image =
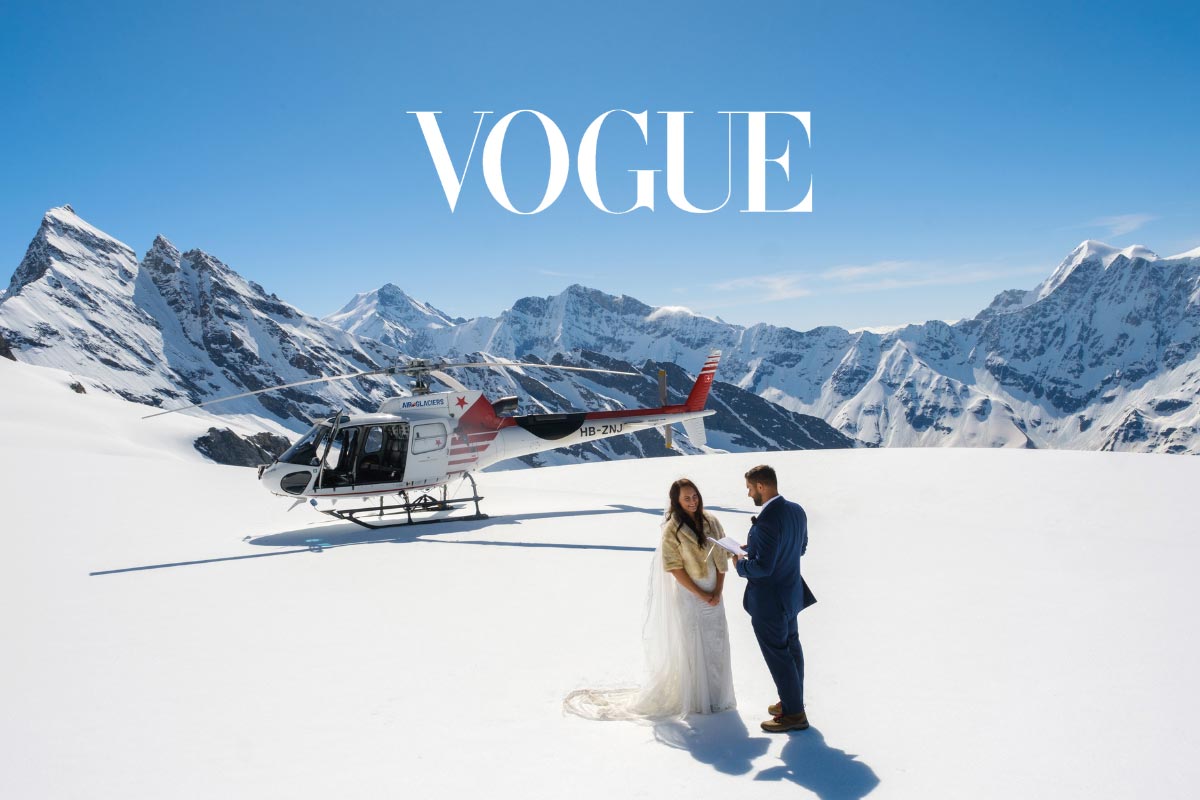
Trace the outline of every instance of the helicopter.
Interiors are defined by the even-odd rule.
[[[280,385],[150,414],[147,418],[295,386],[378,375],[406,375],[413,378],[411,395],[387,398],[373,414],[348,415],[342,410],[327,418],[319,419],[307,433],[271,463],[258,466],[258,480],[270,493],[295,500],[292,507],[306,502],[321,513],[371,529],[442,521],[484,519],[474,472],[502,461],[557,448],[660,427],[671,447],[671,425],[680,422],[694,445],[707,442],[702,419],[717,412],[704,409],[722,352],[713,349],[707,357],[684,403],[667,405],[665,372],[659,371],[659,408],[517,415],[518,397],[510,396],[491,401],[481,391],[469,389],[444,371],[448,369],[524,367],[636,376],[640,373],[595,368],[513,362],[444,363],[420,359],[379,369]],[[471,495],[449,498],[449,485],[457,479],[457,492],[469,481]],[[474,514],[451,516],[452,512],[473,501]],[[431,376],[451,391],[432,391]]]

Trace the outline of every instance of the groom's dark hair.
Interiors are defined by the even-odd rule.
[[[759,483],[767,486],[773,489],[777,489],[777,477],[773,468],[767,465],[759,465],[752,468],[744,474],[745,479],[752,483]]]

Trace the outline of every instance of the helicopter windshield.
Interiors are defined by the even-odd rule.
[[[281,462],[308,466],[312,466],[318,458],[318,446],[323,444],[332,426],[326,423],[318,423],[305,435],[283,454],[278,458]]]

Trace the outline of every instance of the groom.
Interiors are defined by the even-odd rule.
[[[803,507],[778,495],[776,472],[768,465],[751,468],[745,475],[748,497],[763,510],[752,521],[745,557],[734,556],[736,572],[748,581],[744,594],[744,607],[750,615],[754,633],[778,691],[780,702],[767,708],[774,717],[760,725],[765,732],[783,732],[809,728],[803,701],[804,659],[798,636],[797,614],[814,600],[801,578],[800,561],[807,548],[807,521]]]

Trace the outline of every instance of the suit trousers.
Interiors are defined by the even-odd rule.
[[[784,715],[796,714],[804,710],[803,694],[804,674],[804,656],[799,639],[796,615],[789,615],[781,609],[777,614],[751,616],[752,626],[761,651],[776,686]]]

